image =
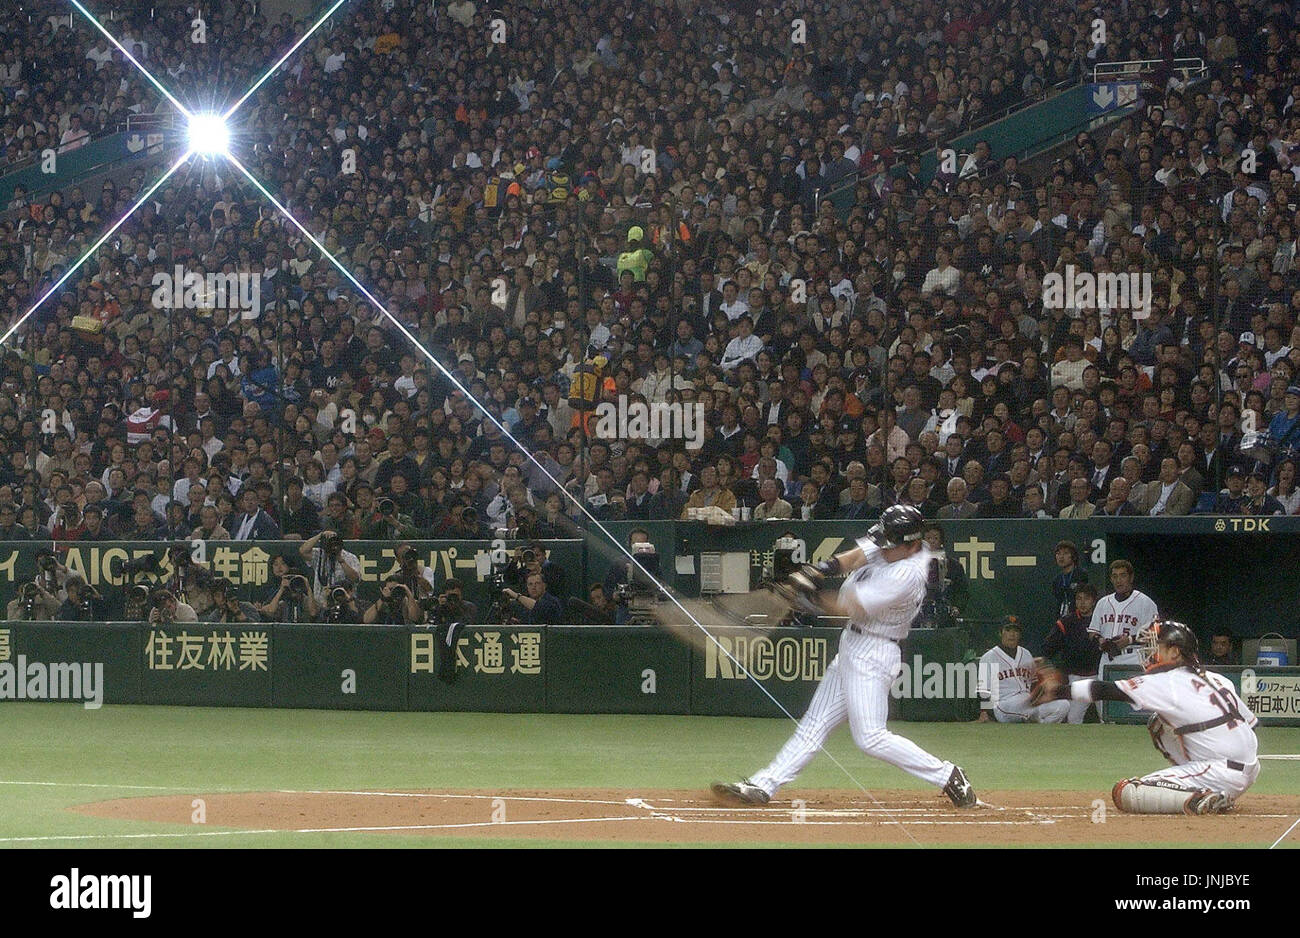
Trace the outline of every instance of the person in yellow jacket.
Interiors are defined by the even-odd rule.
[[[645,281],[647,269],[653,257],[653,252],[643,246],[644,232],[640,226],[634,226],[629,229],[627,239],[627,249],[617,257],[617,271],[619,275],[625,270],[630,270],[633,274],[634,280],[640,282]]]

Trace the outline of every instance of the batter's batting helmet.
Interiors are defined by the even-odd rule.
[[[1178,648],[1185,663],[1197,671],[1201,668],[1198,651],[1198,641],[1193,631],[1187,625],[1171,620],[1161,620],[1157,619],[1140,634],[1139,658],[1145,670],[1149,670],[1158,664],[1158,648],[1162,645]]]
[[[868,537],[880,548],[890,548],[917,541],[922,538],[925,523],[921,512],[914,506],[900,504],[891,506],[882,513],[879,520],[868,532]]]

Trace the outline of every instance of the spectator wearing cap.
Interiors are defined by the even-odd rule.
[[[1230,515],[1241,514],[1242,504],[1246,497],[1245,492],[1246,472],[1240,465],[1232,465],[1226,471],[1224,477],[1225,487],[1219,493],[1214,504],[1213,513],[1218,514]]]
[[[623,271],[630,271],[635,282],[644,282],[650,264],[654,257],[653,251],[643,245],[645,236],[643,228],[637,224],[628,229],[625,250],[617,256],[616,269],[621,278]]]
[[[1279,451],[1285,454],[1300,448],[1300,385],[1287,386],[1284,396],[1284,409],[1273,416],[1268,428],[1271,441],[1278,446]]]
[[[1266,472],[1254,469],[1246,477],[1244,496],[1240,501],[1237,513],[1255,516],[1268,516],[1285,514],[1285,508],[1278,499],[1267,493],[1268,480]]]

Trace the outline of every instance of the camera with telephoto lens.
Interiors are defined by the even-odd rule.
[[[308,582],[306,577],[300,574],[292,574],[287,577],[287,591],[291,597],[300,601],[307,595],[308,589]]]
[[[326,555],[332,558],[336,558],[341,553],[342,547],[342,540],[338,533],[333,531],[325,531],[321,537],[321,546]]]
[[[405,598],[406,586],[395,580],[390,580],[385,583],[386,589],[381,590],[381,596],[385,604],[391,609],[399,609]]]
[[[385,497],[379,500],[378,504],[378,508],[381,515],[386,516],[396,515],[397,507],[394,501],[390,498]]]
[[[326,611],[325,620],[329,623],[339,623],[347,621],[349,595],[345,587],[340,586],[332,589],[329,595],[329,604]]]
[[[478,523],[478,513],[476,509],[471,506],[463,508],[461,515],[462,524],[469,526],[476,526]]]
[[[36,583],[25,583],[20,589],[19,595],[24,613],[25,617],[30,620],[35,618],[35,607],[40,591]]]
[[[124,618],[132,621],[146,618],[150,604],[149,588],[141,584],[136,584],[128,588],[124,605]]]
[[[37,568],[39,573],[46,574],[54,574],[57,568],[57,563],[54,557],[48,554],[44,554],[37,559]]]
[[[159,573],[159,565],[158,558],[152,554],[126,560],[119,558],[113,558],[110,562],[110,572],[114,577],[127,576],[135,576],[142,573]]]
[[[414,564],[419,560],[419,552],[413,547],[408,547],[400,552],[397,558],[400,564],[404,566]]]

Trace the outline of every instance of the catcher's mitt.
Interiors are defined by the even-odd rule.
[[[1035,658],[1034,663],[1035,671],[1030,690],[1030,705],[1035,706],[1058,699],[1058,692],[1066,683],[1065,675],[1048,660],[1043,658]]]

